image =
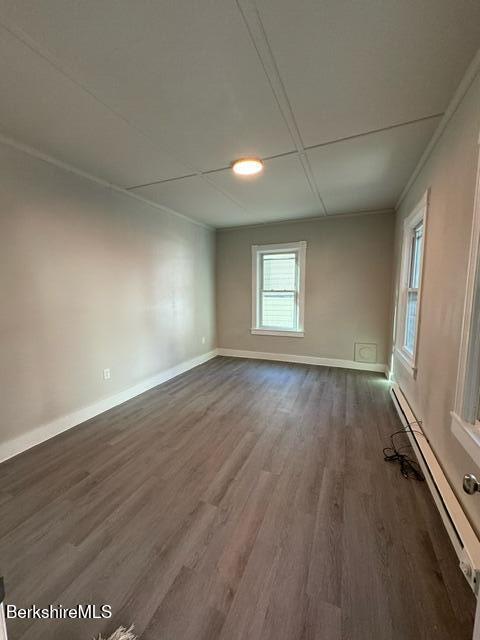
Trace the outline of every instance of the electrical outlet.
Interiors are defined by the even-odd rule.
[[[204,344],[206,343],[206,339],[204,335],[201,340],[203,345]]]
[[[108,368],[107,368],[103,370],[103,376],[104,380],[109,380],[111,377],[111,370]]]

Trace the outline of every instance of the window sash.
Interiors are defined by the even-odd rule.
[[[293,330],[292,331],[297,330],[298,324],[298,295],[296,291],[276,291],[262,291],[260,294],[260,322],[259,327],[265,329]],[[265,318],[272,315],[272,311],[269,312],[266,308],[265,299],[265,293],[267,296],[271,295],[271,300],[275,299],[280,300],[290,294],[292,297],[293,304],[287,313],[291,312],[292,322],[283,322],[280,318],[276,323],[275,321],[267,322]],[[281,314],[281,309],[279,313]]]
[[[397,307],[398,322],[395,329],[396,353],[407,367],[412,375],[416,376],[416,366],[418,337],[420,322],[422,290],[422,276],[425,248],[425,235],[428,206],[429,192],[427,191],[417,205],[405,220],[403,227],[402,258]]]
[[[418,327],[419,296],[421,272],[423,253],[423,227],[424,223],[423,218],[418,222],[408,228],[409,238],[409,251],[407,267],[405,292],[404,296],[403,323],[403,333],[402,348],[413,361],[415,355]]]
[[[413,357],[415,349],[417,325],[418,303],[418,298],[419,288],[408,287],[406,291],[405,320],[404,338],[403,345],[404,349]],[[414,307],[414,311],[412,314],[412,305]],[[414,306],[410,303],[414,301]]]
[[[252,245],[252,319],[251,334],[293,335],[303,337],[305,293],[305,273],[306,241],[298,241],[297,242],[265,245]],[[274,269],[269,268],[268,277],[264,279],[263,266],[269,264],[268,257],[272,258],[271,267],[277,255],[281,261],[281,254],[288,254],[295,259],[295,278],[292,273],[291,264],[289,272],[279,273],[277,278]],[[282,308],[282,297],[286,298],[290,297],[290,318],[282,317],[278,319],[271,315],[275,313],[275,304]]]
[[[410,254],[409,270],[408,279],[408,284],[410,288],[419,288],[420,271],[423,248],[423,220],[412,231]]]
[[[298,251],[287,250],[283,252],[276,251],[274,252],[265,251],[260,253],[259,258],[259,276],[257,284],[258,288],[258,296],[257,300],[258,310],[258,317],[257,324],[258,328],[265,329],[291,330],[294,331],[298,330],[299,304],[298,305],[299,293],[299,258]],[[265,280],[265,275],[264,271],[265,263],[265,259],[272,255],[278,256],[285,255],[295,255],[295,272],[294,277],[296,289],[288,289],[264,288]],[[277,324],[271,322],[267,324],[264,320],[264,294],[278,294],[279,299],[284,294],[293,294],[292,324],[285,324],[280,322]]]

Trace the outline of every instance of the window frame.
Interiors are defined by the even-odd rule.
[[[268,335],[298,337],[304,337],[304,316],[305,294],[306,241],[299,241],[299,242],[263,245],[252,245],[252,306],[251,333],[259,335]],[[262,280],[262,267],[261,262],[263,255],[275,253],[295,253],[298,272],[298,288],[295,292],[296,296],[297,318],[297,329],[283,329],[272,327],[266,327],[262,326],[260,321],[261,305],[260,300]]]
[[[401,264],[397,310],[397,323],[395,341],[395,352],[411,375],[415,377],[417,372],[417,360],[422,300],[422,290],[427,232],[427,218],[429,199],[429,189],[403,222],[403,230]],[[408,294],[412,291],[417,291],[417,303],[415,323],[415,340],[412,352],[406,346],[406,338],[408,303]],[[417,288],[410,287],[411,281],[413,250],[415,234],[420,224],[423,224],[422,241],[422,252],[419,263],[418,284]]]
[[[474,205],[470,242],[461,337],[460,344],[454,407],[451,413],[451,431],[475,462],[480,466],[480,422],[479,418],[480,396],[480,154],[477,169]]]
[[[405,297],[404,325],[403,330],[402,343],[401,347],[410,358],[414,358],[418,326],[418,304],[420,292],[420,284],[423,249],[424,222],[423,219],[410,230],[410,242],[408,262],[407,282],[406,286]],[[407,344],[408,338],[407,339],[409,301],[411,294],[416,294],[416,309],[413,350],[410,350]],[[418,230],[420,226],[422,227],[421,244],[421,253],[418,265],[414,264],[417,256],[417,238]],[[416,283],[413,283],[416,265],[418,269],[417,280],[417,286],[412,286]]]

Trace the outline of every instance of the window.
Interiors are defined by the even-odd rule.
[[[417,324],[417,314],[422,252],[423,236],[423,220],[415,227],[411,236],[410,257],[407,292],[406,313],[404,347],[413,358],[415,348]]]
[[[454,408],[452,412],[452,431],[457,438],[477,464],[480,464],[480,160],[477,171],[477,188],[475,198],[473,219],[470,243],[468,268],[458,368]]]
[[[305,262],[306,242],[297,242],[287,244],[256,246],[252,246],[252,334],[288,335],[303,336]]]
[[[398,302],[398,323],[396,344],[396,351],[411,372],[415,372],[418,329],[419,325],[421,294],[421,287],[424,246],[424,234],[428,197],[428,192],[422,200],[404,222],[404,232],[403,239],[399,297]]]

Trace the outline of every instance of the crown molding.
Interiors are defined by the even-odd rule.
[[[467,69],[443,116],[436,129],[432,137],[404,188],[395,206],[396,211],[398,209],[411,188],[416,179],[428,160],[449,123],[469,90],[480,70],[480,49],[479,49]]]
[[[107,181],[74,166],[42,152],[32,147],[0,133],[0,144],[8,146],[29,156],[54,166],[68,172],[95,183],[100,186],[146,204],[162,211],[209,230],[214,230],[214,227],[201,222],[187,216],[167,207],[154,202],[115,184]]]

